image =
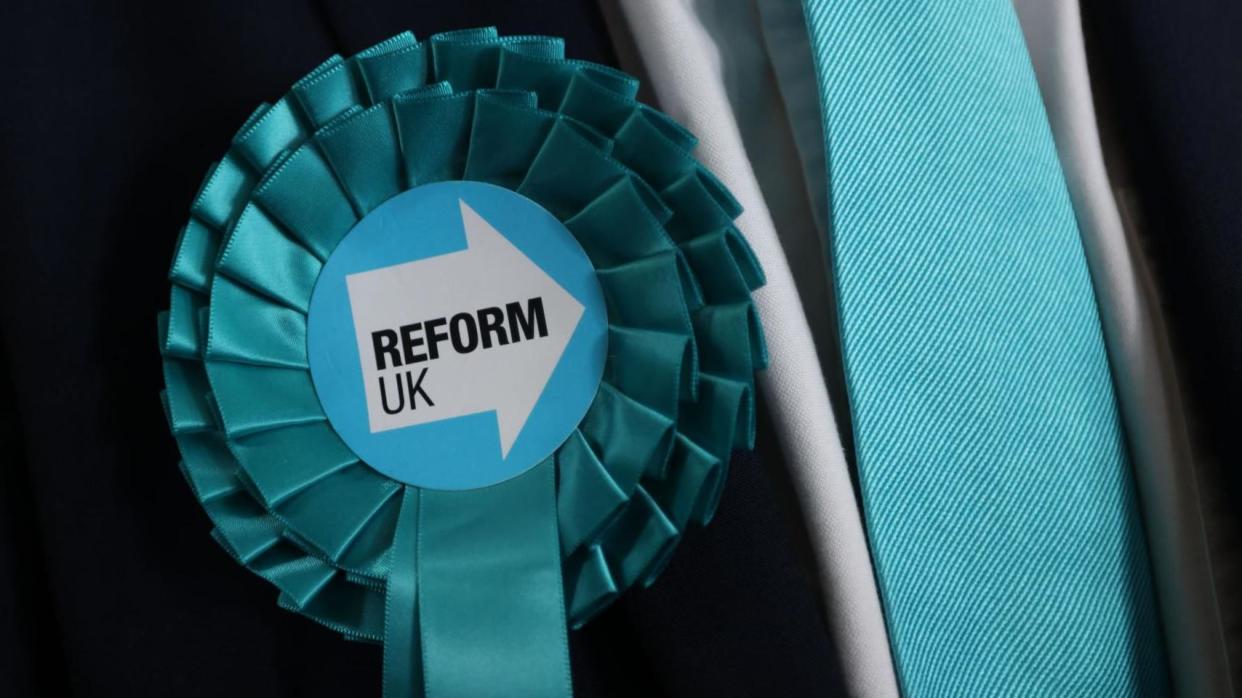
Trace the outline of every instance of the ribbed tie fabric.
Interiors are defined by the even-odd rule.
[[[861,0],[804,0],[819,78],[828,154],[831,252],[864,512],[900,682],[907,696],[1113,696],[1166,694],[1168,680],[1143,531],[1082,245],[1019,25],[1007,0],[888,2]]]

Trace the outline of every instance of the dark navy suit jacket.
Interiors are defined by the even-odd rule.
[[[565,36],[570,56],[606,63],[616,62],[595,2],[280,0],[98,3],[7,0],[0,9],[0,406],[0,688],[0,695],[167,696],[331,696],[379,694],[382,653],[374,646],[352,643],[276,606],[274,590],[233,563],[208,535],[210,524],[184,484],[158,399],[161,381],[154,317],[168,303],[166,275],[175,237],[206,167],[226,149],[230,136],[258,103],[282,95],[294,81],[333,53],[349,54],[408,28],[420,37],[444,30],[494,24],[505,34],[536,33]],[[714,525],[688,534],[668,570],[652,589],[630,593],[570,639],[575,688],[579,696],[632,695],[718,696],[840,694],[839,672],[810,575],[769,429],[760,427],[761,456],[738,455]]]

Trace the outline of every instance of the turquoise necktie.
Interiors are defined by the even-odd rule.
[[[840,316],[840,332],[866,522],[900,684],[906,696],[987,695],[1108,696],[1162,694],[1170,690],[1140,516],[1085,258],[1033,71],[1011,5],[1005,0],[878,2],[866,0],[804,0],[820,85],[829,172],[831,254]]]

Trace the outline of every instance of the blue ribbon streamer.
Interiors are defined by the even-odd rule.
[[[731,450],[753,444],[752,375],[768,358],[749,293],[764,283],[762,271],[732,222],[741,210],[723,186],[692,157],[693,137],[667,117],[636,102],[637,81],[610,68],[564,59],[559,38],[501,37],[491,28],[438,35],[422,43],[404,33],[348,59],[334,57],[299,81],[288,95],[256,110],[206,177],[176,246],[169,311],[158,318],[166,386],[162,401],[183,457],[182,469],[215,527],[212,534],[232,557],[281,591],[278,603],[352,639],[383,643],[385,695],[569,695],[570,689],[566,626],[580,626],[628,587],[652,583],[687,527],[711,520]],[[399,191],[445,179],[471,179],[508,187],[538,202],[569,227],[595,265],[606,296],[614,347],[598,396],[583,421],[554,457],[513,481],[471,492],[437,492],[399,485],[358,460],[328,425],[305,365],[306,309],[320,266],[356,220]]]

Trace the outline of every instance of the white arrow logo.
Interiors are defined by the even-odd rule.
[[[507,457],[566,348],[584,312],[585,307],[462,200],[458,200],[467,246],[461,251],[346,276],[367,401],[370,430],[374,433],[495,410],[502,456]]]

